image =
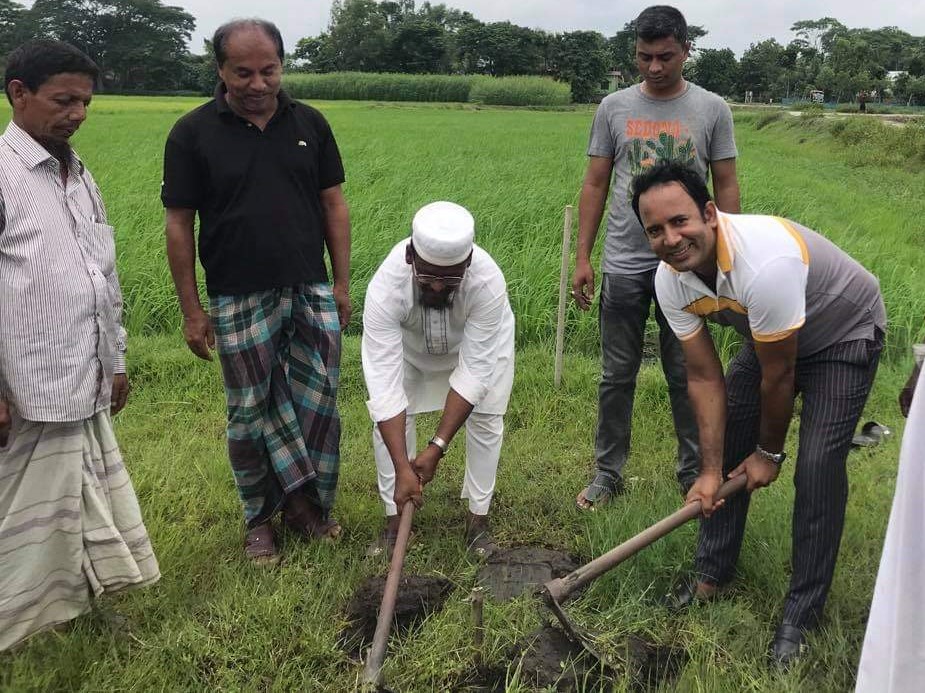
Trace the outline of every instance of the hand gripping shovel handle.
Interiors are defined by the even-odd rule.
[[[578,568],[568,575],[545,583],[542,591],[545,598],[558,602],[565,600],[570,594],[637,553],[644,548],[701,514],[701,502],[687,504],[677,511],[590,562]],[[724,499],[737,493],[744,489],[747,482],[746,475],[743,474],[725,482],[716,493],[716,500]]]
[[[363,676],[363,684],[378,686],[381,682],[381,671],[385,655],[396,603],[399,584],[411,529],[415,506],[409,499],[403,507],[389,570],[384,589],[371,648],[367,658]]]

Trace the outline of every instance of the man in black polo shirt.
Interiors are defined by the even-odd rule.
[[[216,348],[222,365],[228,408],[228,449],[232,468],[246,516],[245,555],[261,564],[278,561],[272,525],[272,517],[282,508],[286,525],[307,539],[334,539],[341,528],[330,516],[338,478],[340,425],[336,404],[340,355],[340,331],[350,319],[349,278],[350,231],[348,210],[341,189],[345,174],[330,126],[317,110],[291,100],[280,88],[284,48],[278,27],[263,20],[235,20],[220,27],[212,38],[220,80],[213,99],[177,121],[166,142],[162,199],[166,212],[167,253],[182,312],[185,341],[194,354],[208,361]],[[199,257],[205,271],[210,313],[200,304],[195,273],[194,219],[199,212]],[[334,282],[329,284],[324,261],[327,246]]]

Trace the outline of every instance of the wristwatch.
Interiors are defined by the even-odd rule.
[[[780,467],[787,457],[786,452],[782,451],[778,453],[772,453],[764,449],[759,445],[757,444],[755,452],[766,460]]]
[[[448,443],[438,436],[434,435],[428,442],[429,445],[434,445],[439,448],[441,458],[447,453],[448,449]]]

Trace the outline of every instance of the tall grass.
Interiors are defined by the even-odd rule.
[[[422,75],[390,73],[336,72],[320,74],[297,73],[284,75],[284,87],[294,98],[322,100],[358,100],[436,102],[468,102],[472,78],[467,76],[439,75]]]
[[[164,138],[172,123],[202,100],[99,98],[75,144],[102,187],[118,236],[119,266],[127,302],[133,396],[115,424],[165,578],[158,585],[114,600],[130,624],[131,636],[114,631],[99,617],[80,618],[65,632],[37,637],[18,652],[0,655],[0,691],[247,690],[354,691],[359,670],[337,646],[344,603],[362,578],[385,571],[384,563],[364,561],[364,550],[381,524],[357,336],[346,336],[339,401],[343,421],[342,482],[335,514],[347,530],[337,547],[284,541],[285,562],[276,571],[262,571],[242,561],[240,512],[223,442],[224,406],[219,365],[195,360],[181,343],[176,305],[164,255],[163,215],[158,198]],[[625,471],[630,493],[596,514],[577,514],[572,500],[592,468],[598,366],[596,316],[569,310],[566,373],[562,389],[553,389],[549,346],[554,328],[562,206],[577,203],[591,110],[556,113],[490,109],[466,110],[330,102],[317,104],[334,126],[347,167],[354,240],[353,292],[358,314],[368,277],[394,243],[407,236],[412,213],[433,199],[453,199],[473,209],[478,239],[505,271],[518,323],[518,365],[492,514],[496,536],[503,545],[525,543],[557,546],[585,559],[599,554],[677,508],[680,501],[673,479],[675,447],[665,382],[657,368],[643,367],[636,392],[632,456]],[[906,376],[907,357],[884,362],[864,417],[892,424],[897,436],[875,449],[850,453],[851,491],[839,562],[822,630],[812,637],[807,659],[785,675],[768,673],[765,656],[787,587],[793,466],[787,465],[776,484],[755,494],[732,599],[671,616],[659,604],[659,597],[690,564],[697,530],[691,525],[672,534],[595,583],[568,607],[574,620],[598,633],[598,647],[615,656],[630,632],[683,649],[689,657],[676,681],[661,690],[839,692],[851,689],[893,486],[900,425],[894,396]],[[879,276],[891,320],[888,341],[895,357],[922,324],[925,302],[922,172],[884,162],[857,167],[850,147],[819,125],[790,128],[778,121],[755,130],[756,115],[736,116],[744,209],[789,216],[825,233]],[[405,691],[457,690],[475,660],[466,597],[475,581],[476,566],[466,558],[461,539],[465,509],[457,497],[465,463],[461,444],[452,448],[415,519],[417,538],[408,558],[408,573],[444,573],[457,586],[447,606],[409,636],[393,638],[385,673],[390,686]],[[514,674],[518,661],[509,648],[540,622],[535,601],[486,604],[485,660]],[[432,415],[421,421],[419,440],[437,423]],[[612,691],[634,690],[629,681],[617,680]],[[732,331],[723,329],[724,351],[731,349]]]
[[[360,668],[337,645],[345,604],[365,577],[386,572],[386,562],[363,558],[382,522],[356,337],[346,338],[339,401],[343,422],[341,484],[335,515],[346,529],[338,545],[303,544],[283,534],[284,563],[275,570],[261,570],[243,561],[240,511],[222,435],[225,415],[219,366],[194,359],[177,335],[134,339],[129,366],[134,390],[128,406],[116,419],[117,432],[164,576],[159,584],[103,602],[127,618],[131,635],[112,630],[101,617],[83,617],[65,632],[38,636],[16,653],[0,655],[0,691],[12,693],[55,691],[102,693],[121,691],[355,691]],[[793,465],[786,465],[778,482],[754,495],[735,587],[729,599],[672,616],[660,604],[660,597],[690,564],[696,543],[694,524],[678,530],[598,580],[568,606],[570,617],[596,635],[599,649],[617,658],[629,633],[683,650],[688,656],[677,681],[656,690],[843,693],[852,685],[892,489],[899,430],[895,438],[875,449],[853,452],[849,460],[852,481],[846,530],[824,624],[804,662],[784,676],[768,672],[765,651],[778,619],[790,572],[789,539]],[[675,446],[666,385],[657,368],[644,368],[639,377],[633,425],[633,452],[626,469],[629,493],[598,513],[575,512],[573,496],[587,480],[592,460],[598,367],[597,359],[569,354],[563,388],[553,389],[550,351],[539,345],[520,350],[492,514],[494,532],[502,545],[531,544],[561,548],[584,560],[598,555],[676,509],[680,502],[673,477]],[[475,663],[469,596],[478,567],[466,558],[462,538],[465,506],[458,497],[464,466],[463,444],[452,446],[414,519],[416,537],[405,564],[407,574],[442,574],[455,584],[448,604],[409,635],[391,637],[385,672],[388,687],[398,691],[460,691]],[[539,624],[542,612],[534,599],[526,597],[505,604],[486,600],[484,660],[507,671],[512,682],[519,660],[510,648]],[[894,391],[903,380],[897,372],[884,371],[866,415],[885,422],[896,422]],[[428,415],[419,425],[419,440],[433,432],[437,419]],[[607,690],[619,693],[640,690],[620,678]],[[511,683],[508,691],[527,693],[531,688]]]
[[[347,171],[346,191],[353,225],[353,296],[356,309],[350,332],[358,330],[366,283],[390,247],[408,235],[412,216],[421,205],[437,199],[455,200],[471,209],[477,221],[477,241],[493,255],[505,273],[517,321],[518,344],[550,343],[554,332],[563,207],[576,204],[586,162],[585,150],[592,109],[560,112],[491,109],[478,110],[336,101],[312,102],[323,111],[335,130]],[[925,304],[925,231],[919,221],[925,217],[925,175],[917,163],[923,140],[921,125],[895,127],[857,118],[840,127],[838,119],[798,120],[798,127],[786,127],[787,119],[766,123],[763,114],[738,112],[736,117],[743,210],[788,216],[824,233],[879,276],[891,323],[888,354],[902,353],[921,326]],[[95,99],[90,115],[74,143],[101,185],[117,234],[120,274],[126,298],[126,321],[133,335],[176,330],[180,319],[165,257],[162,208],[159,199],[164,137],[177,118],[203,101],[194,99],[102,97]],[[597,354],[597,316],[579,312],[570,304],[567,316],[567,349]],[[725,330],[723,339],[734,345],[736,339]]]
[[[469,101],[491,105],[534,106],[558,106],[570,104],[570,87],[566,84],[545,78],[529,77],[504,77],[496,78],[483,76],[473,79]]]
[[[343,72],[319,74],[294,73],[284,76],[284,86],[294,98],[322,100],[362,100],[412,102],[470,102],[494,105],[519,106],[559,106],[570,104],[570,90],[567,84],[536,76],[502,77],[497,78],[486,76]]]

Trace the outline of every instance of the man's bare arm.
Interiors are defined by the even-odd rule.
[[[212,360],[210,351],[214,348],[215,340],[210,321],[200,302],[196,278],[195,263],[196,257],[194,227],[195,210],[182,208],[167,208],[166,213],[166,240],[168,261],[184,320],[184,337],[191,351],[197,356],[206,360]]]
[[[612,158],[591,156],[589,161],[581,191],[579,203],[579,226],[576,253],[576,264],[572,279],[573,296],[581,310],[588,310],[593,300],[595,288],[594,272],[591,262],[591,256],[602,218],[610,183],[613,162]]]
[[[331,261],[333,277],[333,288],[341,326],[345,328],[349,322],[352,311],[349,295],[351,231],[348,206],[340,185],[321,190],[320,196],[322,208],[324,212],[324,229],[325,241]]]
[[[721,211],[735,214],[740,213],[740,192],[737,178],[736,159],[732,158],[710,162],[714,197],[716,205]]]

